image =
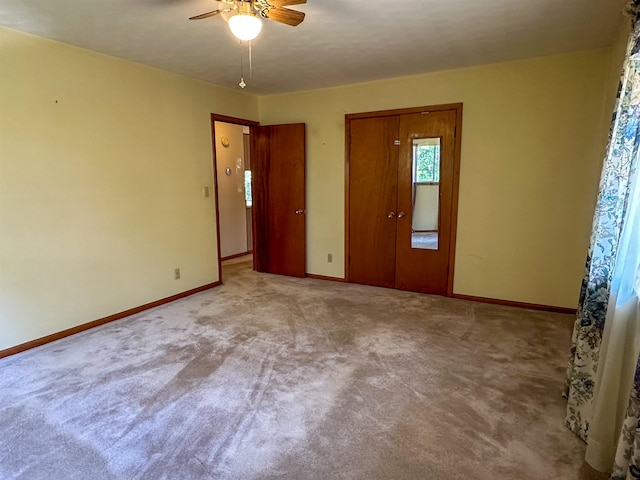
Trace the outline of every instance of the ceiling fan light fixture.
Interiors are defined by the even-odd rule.
[[[239,39],[243,41],[250,41],[256,38],[262,30],[262,21],[254,14],[250,11],[241,11],[229,18],[228,22],[231,32]]]

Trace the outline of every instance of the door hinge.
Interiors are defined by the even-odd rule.
[[[401,145],[401,141],[399,140],[394,140],[394,146],[399,146]]]

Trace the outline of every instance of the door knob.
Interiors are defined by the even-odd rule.
[[[395,212],[392,211],[387,214],[387,217],[390,219],[395,218],[396,215]]]
[[[301,215],[304,214],[304,210],[302,209],[297,209],[296,211],[295,209],[295,214],[297,215]]]
[[[399,212],[398,214],[398,218],[402,218],[406,216],[406,213],[404,212]]]

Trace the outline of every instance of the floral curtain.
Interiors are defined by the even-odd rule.
[[[640,0],[633,0],[628,8],[634,27],[629,41],[626,59],[611,127],[608,150],[604,163],[585,272],[573,334],[570,360],[564,393],[568,401],[566,426],[587,442],[595,385],[595,380],[611,287],[612,276],[616,262],[621,233],[627,210],[632,175],[640,145],[640,69],[637,63],[640,49],[640,22],[636,22],[640,8]]]

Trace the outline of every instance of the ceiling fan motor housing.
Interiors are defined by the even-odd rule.
[[[198,20],[220,15],[228,22],[231,18],[239,15],[259,17],[292,26],[297,26],[303,21],[306,13],[284,7],[289,6],[306,4],[308,0],[217,0],[229,6],[223,9],[219,9],[189,18],[191,20]]]
[[[238,3],[238,8],[237,12],[238,14],[251,15],[253,14],[252,7],[253,6],[251,1],[241,0]]]

